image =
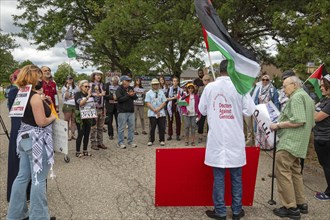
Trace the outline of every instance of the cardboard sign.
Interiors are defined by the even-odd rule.
[[[53,123],[52,125],[53,131],[53,142],[54,150],[57,152],[63,153],[64,154],[68,154],[68,122],[60,119],[56,119]]]
[[[212,194],[213,186],[213,172],[212,168],[204,164],[205,154],[205,148],[187,148],[179,149],[156,149],[156,175],[155,198],[155,206],[213,206]],[[242,203],[245,206],[252,206],[253,204],[255,186],[257,173],[260,150],[260,148],[254,147],[246,147],[246,155],[247,163],[242,169],[242,186],[243,190]],[[229,170],[227,170],[225,178],[225,200],[226,206],[230,206],[232,201],[231,194],[231,186]]]
[[[134,88],[134,92],[135,91],[138,98],[135,100],[134,99],[134,104],[137,105],[144,105],[144,101],[143,94],[145,93],[145,89],[141,88]]]
[[[269,146],[273,147],[274,145],[274,132],[270,130],[270,124],[276,122],[278,118],[280,113],[272,102],[269,103],[256,105],[256,109],[253,115],[255,119],[257,125],[259,129],[263,132],[263,136],[264,140],[266,140],[269,145]]]
[[[79,109],[80,109],[81,119],[86,119],[97,118],[97,112],[94,101],[92,97],[91,96],[84,106],[80,106]]]
[[[9,117],[23,117],[30,94],[32,89],[32,85],[28,85],[23,88],[20,88],[17,94],[11,109],[9,113]]]

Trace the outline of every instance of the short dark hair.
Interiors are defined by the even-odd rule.
[[[198,70],[198,74],[200,71],[204,72],[202,68],[199,68]]]
[[[219,71],[221,73],[227,73],[227,70],[228,60],[222,60],[220,64]]]

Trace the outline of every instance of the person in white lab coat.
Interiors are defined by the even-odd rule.
[[[233,219],[239,219],[245,215],[242,205],[242,166],[246,165],[245,145],[245,141],[243,129],[243,115],[250,116],[253,114],[255,107],[252,99],[249,94],[242,96],[236,90],[227,72],[228,60],[223,60],[220,64],[220,76],[215,81],[208,84],[203,91],[199,105],[199,110],[202,115],[207,115],[208,119],[209,130],[207,140],[206,149],[205,164],[209,166],[213,167],[214,182],[213,187],[213,200],[215,209],[205,211],[208,217],[216,219],[226,219],[226,210],[224,198],[225,190],[224,180],[226,168],[230,170],[232,189],[232,205]]]

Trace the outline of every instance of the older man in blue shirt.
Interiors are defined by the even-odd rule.
[[[148,91],[146,95],[145,102],[147,103],[148,111],[148,116],[150,123],[150,134],[149,139],[148,146],[152,146],[155,139],[155,131],[157,125],[158,127],[159,133],[159,137],[160,145],[163,146],[165,145],[165,128],[166,116],[164,108],[167,100],[165,95],[163,91],[158,89],[160,84],[159,82],[155,77],[151,82],[151,86],[152,86],[151,90]]]

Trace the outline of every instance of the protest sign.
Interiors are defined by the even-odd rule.
[[[84,106],[81,106],[79,107],[80,111],[81,119],[86,119],[97,118],[97,113],[94,101],[92,97],[90,97]]]
[[[262,139],[267,141],[270,147],[274,147],[274,132],[270,130],[270,124],[273,123],[277,122],[278,118],[280,114],[276,107],[275,106],[272,102],[268,102],[270,103],[256,105],[256,109],[253,115],[255,119],[257,126],[262,132]],[[261,139],[260,142],[264,142]]]
[[[137,105],[144,105],[144,101],[143,96],[144,98],[143,94],[145,93],[145,89],[141,88],[134,88],[134,92],[135,91],[138,98],[135,100],[134,99],[134,104]]]
[[[68,154],[68,122],[61,119],[57,119],[53,122],[52,126],[53,132],[53,143],[54,149],[57,153],[58,152],[65,154]]]
[[[23,88],[20,88],[17,94],[11,109],[9,113],[9,117],[23,117],[26,107],[27,103],[29,99],[30,93],[32,89],[32,85],[27,85]]]

